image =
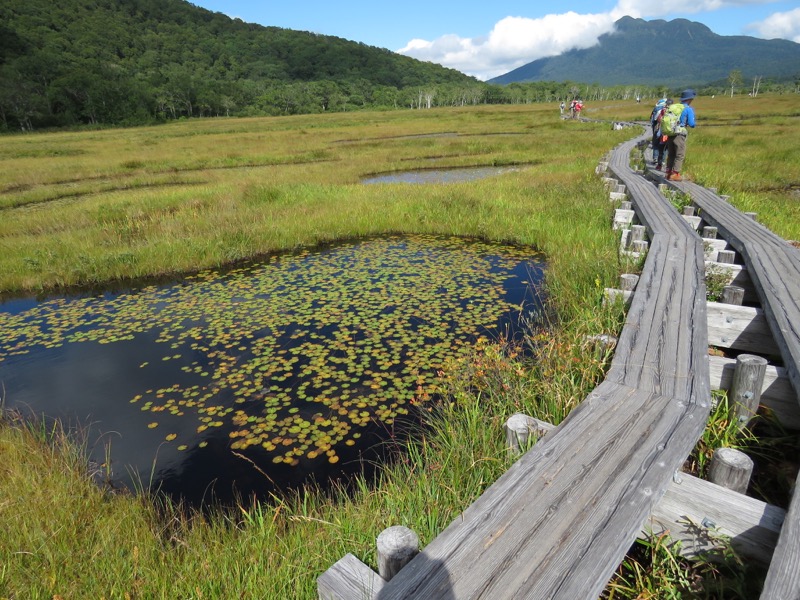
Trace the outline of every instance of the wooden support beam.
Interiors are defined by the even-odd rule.
[[[763,311],[759,308],[709,302],[707,306],[708,336],[708,345],[739,350],[770,356],[780,356],[780,351],[773,339],[771,331]]]
[[[684,220],[689,224],[692,229],[696,231],[699,229],[702,222],[702,218],[698,216],[689,216],[683,215]]]
[[[684,473],[677,473],[675,479],[654,509],[650,518],[645,522],[643,534],[651,532],[657,535],[667,532],[672,540],[680,542],[682,555],[691,558],[716,551],[723,547],[723,538],[729,538],[734,548],[742,554],[765,565],[769,565],[785,516],[785,510]]]
[[[353,555],[348,553],[321,575],[317,579],[318,600],[371,600],[377,598],[386,583],[379,575]]]
[[[627,228],[634,218],[635,214],[633,210],[616,209],[614,218],[613,223],[613,228],[614,230]]]

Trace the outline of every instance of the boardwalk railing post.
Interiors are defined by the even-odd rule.
[[[646,231],[646,227],[642,225],[633,225],[631,228],[631,232],[628,241],[628,246],[633,246],[634,242],[644,240],[645,235]]]
[[[624,291],[634,291],[639,280],[639,275],[633,274],[620,274],[620,289]]]
[[[419,553],[419,538],[415,532],[405,526],[392,526],[381,532],[377,539],[377,554],[379,575],[386,581],[390,580]]]
[[[721,295],[720,302],[726,304],[739,305],[739,306],[743,304],[745,290],[741,287],[732,285],[729,285],[724,287]]]
[[[717,239],[718,228],[713,226],[704,226],[702,232],[702,237],[706,239]]]
[[[735,262],[735,251],[729,250],[719,250],[717,258],[717,262],[721,263],[732,264]]]
[[[731,448],[718,448],[713,454],[709,471],[709,478],[711,482],[743,494],[746,492],[754,466],[752,459],[741,451]]]
[[[537,439],[542,437],[555,427],[551,424],[520,413],[516,413],[507,420],[504,426],[506,437],[507,448],[512,455],[516,455],[525,451],[528,447],[531,434],[535,435]]]
[[[729,393],[729,400],[735,408],[735,413],[741,427],[745,427],[756,414],[758,409],[765,375],[768,362],[765,358],[759,356],[747,354],[741,354],[737,358],[731,387]]]

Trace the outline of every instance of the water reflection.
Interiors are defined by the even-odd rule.
[[[443,169],[425,169],[382,174],[363,179],[362,183],[368,184],[383,183],[412,183],[421,184],[444,183],[456,183],[473,181],[489,177],[522,170],[521,166],[505,166],[503,167],[470,167]]]
[[[541,257],[525,249],[453,238],[392,235],[282,256],[222,273],[204,273],[173,284],[94,296],[11,301],[0,306],[0,377],[8,406],[64,421],[87,431],[91,459],[106,466],[117,485],[156,487],[194,502],[213,496],[227,502],[234,490],[242,494],[260,493],[301,483],[311,476],[322,480],[360,467],[358,459],[378,441],[392,435],[399,419],[408,418],[408,405],[436,392],[436,373],[446,362],[464,354],[478,335],[495,337],[516,331],[519,312],[540,309],[536,288],[543,276]]]

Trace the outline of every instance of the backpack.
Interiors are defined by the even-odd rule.
[[[674,103],[669,107],[667,108],[661,121],[661,134],[669,136],[674,136],[685,132],[685,128],[679,125],[680,116],[686,106],[681,103]]]

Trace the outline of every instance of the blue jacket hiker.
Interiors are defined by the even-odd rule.
[[[682,176],[680,175],[685,157],[688,128],[694,128],[696,124],[694,109],[690,106],[697,94],[694,89],[687,89],[682,92],[679,103],[672,105],[662,119],[662,132],[668,136],[667,145],[668,153],[666,179],[674,181],[682,181]]]

